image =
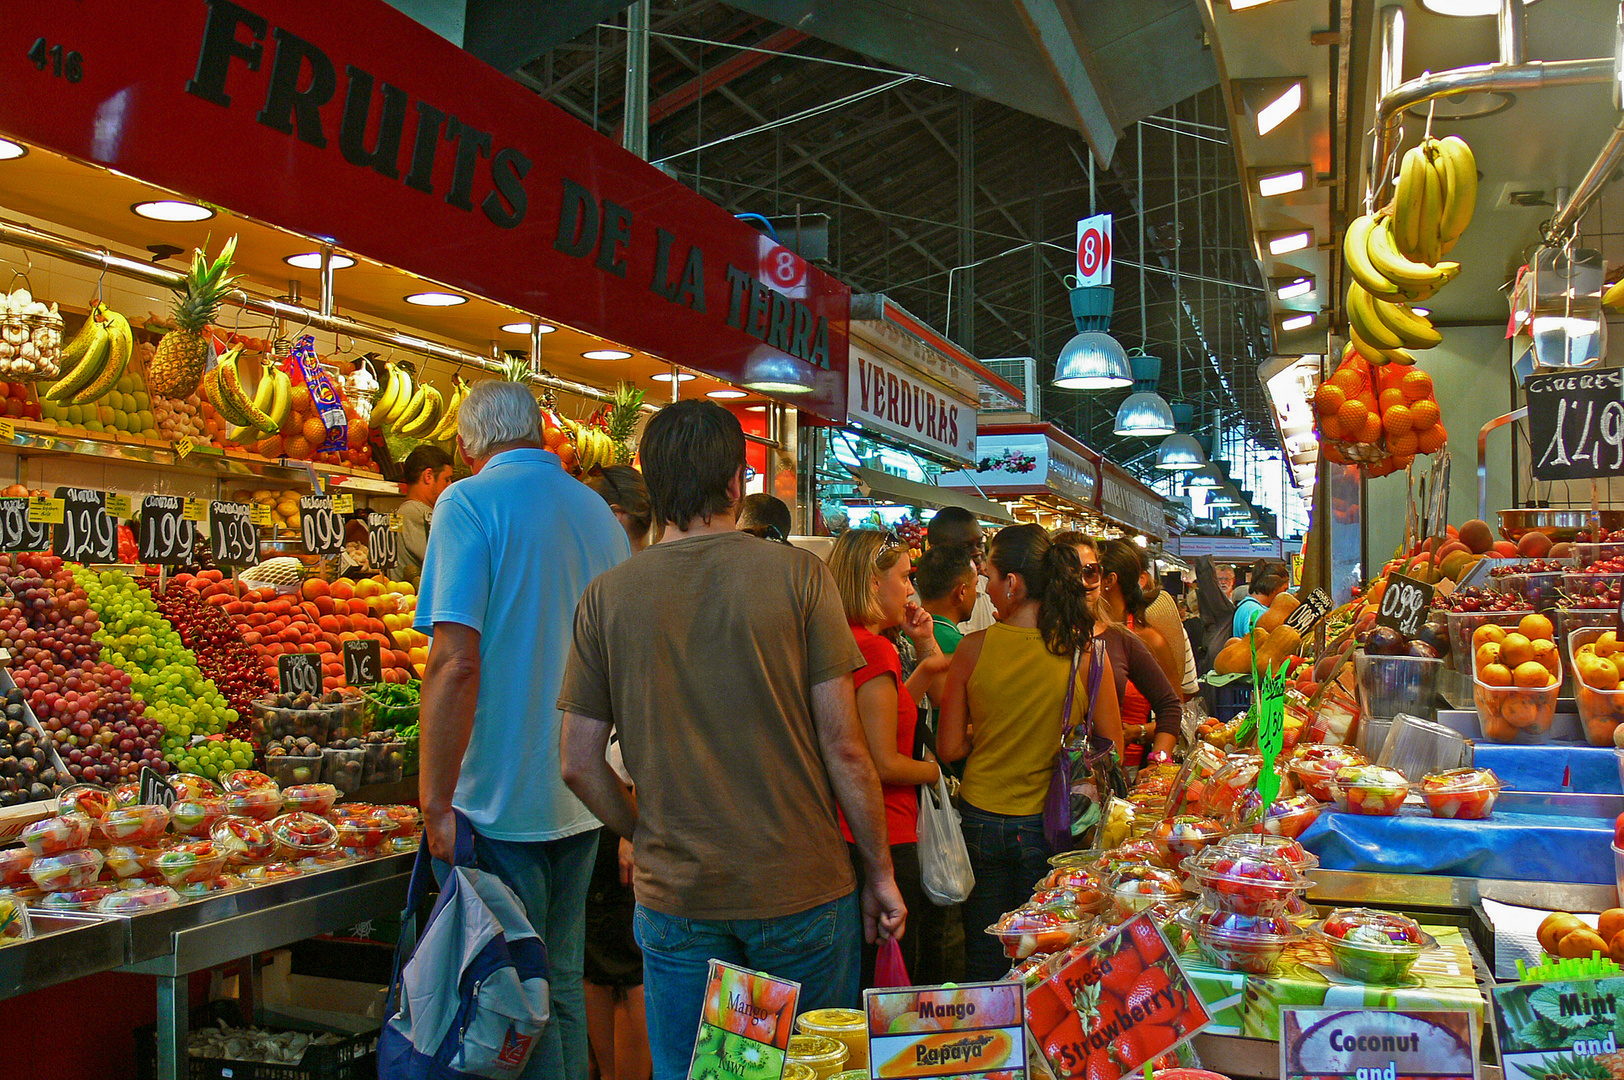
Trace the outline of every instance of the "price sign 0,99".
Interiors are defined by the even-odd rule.
[[[1434,586],[1394,573],[1389,573],[1387,586],[1383,593],[1376,620],[1377,625],[1391,627],[1407,639],[1413,638],[1425,622],[1434,594]]]
[[[318,695],[322,692],[323,670],[321,656],[315,653],[292,653],[279,656],[277,665],[280,694],[297,695],[303,693]]]
[[[382,676],[380,644],[374,639],[346,640],[342,645],[343,659],[346,683],[353,687],[367,686],[379,682]]]
[[[62,487],[56,490],[55,497],[64,502],[64,518],[53,530],[52,553],[66,560],[83,563],[111,563],[117,560],[117,523],[104,512],[105,492]]]
[[[243,503],[224,501],[212,501],[209,508],[213,560],[218,563],[239,566],[251,566],[259,561],[257,528],[252,523],[249,507]]]
[[[0,552],[40,552],[50,549],[52,541],[52,530],[49,524],[31,522],[28,513],[28,497],[0,497]]]
[[[333,508],[331,499],[325,496],[301,496],[299,500],[302,541],[307,552],[318,555],[337,555],[343,550],[344,530],[342,521]]]
[[[369,513],[367,518],[369,561],[373,568],[394,567],[398,561],[398,538],[391,528],[389,514]]]
[[[144,564],[181,565],[191,561],[196,527],[182,516],[185,500],[179,496],[150,495],[143,498],[141,506],[141,521],[138,539],[139,557]]]

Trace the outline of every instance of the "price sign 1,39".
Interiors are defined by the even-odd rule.
[[[311,554],[329,556],[338,554],[343,550],[344,530],[342,521],[333,508],[331,499],[325,496],[300,496],[299,503],[303,547]]]
[[[259,561],[257,528],[252,523],[249,507],[243,503],[224,501],[211,501],[209,508],[213,560],[218,563],[237,566],[251,566]]]
[[[1425,622],[1434,594],[1434,586],[1394,573],[1390,573],[1377,615],[1376,624],[1394,629],[1407,639],[1413,638]]]
[[[50,549],[52,541],[52,529],[49,524],[31,522],[28,512],[29,499],[25,497],[0,497],[0,552],[40,552]]]
[[[343,641],[342,648],[346,684],[355,687],[368,686],[378,682],[382,679],[381,650],[378,640],[369,639]]]
[[[56,490],[55,497],[64,502],[64,518],[53,530],[52,553],[66,560],[83,563],[111,563],[117,560],[117,523],[104,512],[105,492],[63,487]]]
[[[389,514],[369,513],[367,519],[369,559],[371,566],[376,569],[395,566],[398,561],[398,538],[391,528]]]
[[[148,495],[141,502],[141,520],[138,541],[139,557],[143,563],[166,565],[182,565],[191,562],[195,535],[195,525],[182,517],[185,499],[179,496]]]
[[[303,693],[318,695],[322,693],[323,675],[322,660],[318,653],[292,653],[279,656],[277,665],[280,694],[297,695]]]

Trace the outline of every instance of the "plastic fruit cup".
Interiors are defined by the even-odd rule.
[[[121,844],[108,847],[105,851],[105,869],[121,879],[139,876],[145,869],[141,861],[139,848],[129,845]]]
[[[216,782],[200,775],[188,773],[181,773],[169,778],[169,782],[176,790],[178,798],[195,798],[209,796],[217,797],[223,794],[223,790]]]
[[[225,773],[221,778],[221,785],[226,793],[236,793],[265,788],[276,788],[276,782],[267,774],[256,770],[240,769]]]
[[[1483,737],[1489,741],[1502,743],[1521,742],[1544,742],[1552,726],[1560,692],[1560,679],[1554,684],[1544,688],[1504,687],[1489,686],[1473,676],[1474,697]]]
[[[1220,969],[1264,976],[1273,972],[1287,944],[1301,937],[1301,931],[1284,917],[1257,917],[1222,911],[1203,911],[1198,914],[1186,913],[1182,918],[1186,929],[1196,941],[1199,950],[1207,962]]]
[[[317,783],[291,786],[282,789],[283,809],[288,812],[306,812],[323,815],[333,808],[338,798],[338,789],[330,784]]]
[[[396,823],[384,814],[375,814],[364,817],[341,817],[336,823],[338,844],[342,847],[356,849],[372,849],[381,846],[389,836],[396,832]]]
[[[112,792],[105,788],[88,784],[76,784],[64,790],[58,798],[58,813],[79,812],[96,821],[115,805]]]
[[[1199,804],[1204,797],[1204,787],[1226,763],[1224,755],[1208,743],[1198,742],[1189,752],[1169,794],[1166,809],[1167,816],[1176,816]]]
[[[108,810],[98,823],[98,829],[105,838],[116,844],[139,844],[151,841],[161,835],[169,825],[170,811],[161,805],[137,804]]]
[[[78,813],[67,813],[32,823],[23,829],[21,838],[26,846],[37,856],[50,856],[84,847],[90,838],[92,821],[86,815]]]
[[[0,896],[0,921],[7,923],[0,931],[0,942],[8,943],[14,941],[31,939],[33,931],[26,904],[21,898],[14,896]]]
[[[1151,831],[1150,838],[1156,845],[1165,863],[1175,871],[1184,859],[1215,843],[1226,831],[1220,823],[1207,818],[1194,815],[1181,815],[1159,822]]]
[[[781,1080],[817,1080],[817,1075],[811,1066],[798,1062],[786,1061],[784,1067]],[[866,1078],[869,1074],[865,1068],[859,1075]],[[840,1073],[838,1077],[844,1077],[846,1073]]]
[[[169,886],[150,886],[136,889],[122,889],[101,899],[94,908],[98,913],[118,915],[133,915],[180,903],[183,897]]]
[[[1256,851],[1268,851],[1281,856],[1298,872],[1303,873],[1317,868],[1319,864],[1317,856],[1306,850],[1296,838],[1282,835],[1250,834],[1237,834],[1222,841],[1218,847],[1223,850]]]
[[[398,839],[403,836],[414,836],[421,832],[421,811],[417,807],[399,804],[388,804],[378,808],[381,813],[395,821],[397,828],[394,838]]]
[[[225,799],[217,796],[196,796],[175,801],[170,807],[170,828],[177,834],[185,836],[208,836],[216,822],[225,816],[227,811]]]
[[[93,849],[79,849],[48,856],[36,856],[28,868],[28,874],[38,888],[46,892],[82,888],[94,882],[101,872],[105,861],[103,853]]]
[[[1496,775],[1490,769],[1463,768],[1428,774],[1422,779],[1421,795],[1435,818],[1479,820],[1488,818],[1499,793],[1501,785]]]
[[[271,822],[270,831],[277,845],[279,857],[286,859],[328,851],[337,844],[339,833],[333,822],[309,812],[297,811],[280,816]]]
[[[802,1013],[796,1020],[796,1028],[801,1034],[818,1035],[834,1039],[844,1045],[848,1052],[845,1066],[866,1071],[868,1064],[867,1023],[865,1014],[859,1010],[842,1008],[823,1008]]]
[[[1337,771],[1346,765],[1364,763],[1364,758],[1356,750],[1334,755],[1303,758],[1292,762],[1288,768],[1306,793],[1322,803],[1334,800],[1334,777]]]
[[[68,911],[84,912],[94,910],[103,900],[120,892],[118,885],[111,883],[93,883],[83,886],[53,891],[48,893],[37,902],[36,907],[43,910]]]
[[[1177,899],[1184,894],[1183,886],[1175,878],[1167,879],[1156,877],[1140,879],[1124,879],[1114,886],[1111,893],[1112,914],[1118,922],[1160,904]]]
[[[229,814],[251,817],[258,820],[267,821],[279,815],[283,806],[283,795],[274,787],[265,787],[235,792],[226,795],[226,807]]]
[[[30,865],[35,857],[32,851],[25,847],[0,849],[0,887],[9,887],[23,880]]]
[[[176,887],[183,899],[189,900],[226,893],[247,887],[248,883],[238,876],[230,874],[220,874],[206,881],[183,884]]]
[[[190,841],[162,853],[155,861],[155,867],[169,884],[178,889],[182,886],[209,882],[219,875],[227,861],[227,854],[217,849],[211,841]]]
[[[1371,816],[1391,816],[1397,814],[1409,792],[1409,784],[1403,775],[1395,770],[1373,765],[1347,766],[1336,773],[1333,783],[1337,806],[1342,812]]]
[[[997,937],[1003,944],[1006,957],[1012,960],[1020,960],[1037,953],[1050,953],[1069,946],[1081,932],[1082,923],[1069,922],[1053,914],[1018,910],[1006,914],[994,924],[985,929],[985,933]]]
[[[1326,804],[1309,793],[1305,792],[1277,800],[1269,806],[1260,820],[1252,821],[1248,827],[1255,834],[1292,839],[1299,837],[1308,829],[1324,810]]]
[[[1184,865],[1195,883],[1203,889],[1212,906],[1241,914],[1270,916],[1284,913],[1294,897],[1312,886],[1283,856],[1261,850],[1250,851],[1220,847],[1203,853]]]
[[[262,861],[270,857],[275,850],[275,843],[267,826],[256,819],[237,816],[228,816],[217,822],[211,830],[210,837],[216,849],[226,854],[228,865],[237,866]]]
[[[1346,977],[1370,984],[1392,984],[1406,980],[1415,961],[1426,951],[1436,946],[1435,939],[1423,932],[1413,920],[1392,913],[1358,909],[1339,909],[1309,929],[1312,936],[1327,948],[1338,971]]]
[[[139,781],[127,781],[114,786],[110,791],[112,806],[124,806],[136,804],[139,800]],[[171,784],[180,778],[171,778]],[[177,794],[182,790],[177,786]]]
[[[274,862],[245,867],[239,876],[246,882],[253,884],[264,884],[300,875],[299,867],[287,862]]]
[[[788,1060],[809,1066],[813,1071],[816,1080],[825,1080],[843,1071],[848,1052],[846,1046],[841,1041],[821,1035],[797,1034],[790,1037],[786,1054]]]

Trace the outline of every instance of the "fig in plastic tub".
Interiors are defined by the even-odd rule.
[[[150,804],[137,804],[130,806],[109,809],[97,823],[98,830],[108,841],[118,844],[143,844],[155,839],[165,831],[170,821],[170,812],[165,806]]]
[[[91,819],[84,814],[74,812],[50,817],[30,824],[21,831],[22,842],[37,856],[51,856],[85,847],[91,836]]]
[[[1421,795],[1435,818],[1479,820],[1488,818],[1501,788],[1499,779],[1491,770],[1474,768],[1461,768],[1426,774],[1421,782]]]
[[[1497,743],[1528,742],[1544,742],[1552,726],[1560,693],[1560,680],[1543,688],[1487,685],[1474,675],[1473,680],[1474,698],[1484,739]]]
[[[233,815],[222,819],[213,826],[210,835],[216,849],[225,852],[229,866],[239,866],[262,861],[273,855],[275,844],[271,832],[263,822],[252,818]]]
[[[183,897],[170,886],[149,886],[136,889],[122,889],[101,899],[94,908],[97,913],[119,915],[135,915],[180,903]]]
[[[1413,920],[1396,913],[1357,908],[1337,910],[1310,928],[1310,934],[1327,948],[1338,971],[1346,977],[1370,984],[1384,985],[1402,982],[1408,979],[1411,967],[1422,954],[1438,944]]]
[[[49,856],[36,856],[28,868],[28,875],[39,889],[46,892],[82,888],[94,882],[101,873],[105,860],[103,853],[94,849],[76,849]]]
[[[1409,783],[1402,773],[1395,770],[1373,765],[1346,766],[1336,773],[1333,781],[1335,797],[1338,808],[1341,812],[1371,816],[1391,816],[1397,814],[1409,792]]]
[[[313,813],[298,811],[281,815],[271,823],[271,834],[278,846],[278,855],[285,859],[296,858],[330,850],[337,844],[339,837],[338,828],[330,821]]]
[[[171,830],[178,835],[189,836],[207,836],[215,823],[227,814],[226,801],[218,796],[197,796],[178,800],[169,807]]]
[[[1002,941],[1006,957],[1012,960],[1020,960],[1037,953],[1053,952],[1071,945],[1082,928],[1079,922],[1066,920],[1055,914],[1018,910],[1007,913],[984,931]]]
[[[263,821],[267,821],[279,815],[283,807],[283,797],[279,790],[273,786],[229,793],[226,797],[227,814],[251,817]]]
[[[28,868],[35,858],[33,852],[26,847],[0,848],[0,887],[10,887],[25,879]]]
[[[334,786],[345,796],[352,795],[361,787],[365,753],[364,748],[358,747],[354,749],[327,748],[323,752],[323,779]]]
[[[303,784],[283,788],[283,809],[287,812],[306,812],[319,815],[326,815],[337,802],[339,794],[337,788],[330,784],[321,783],[317,784]]]
[[[106,788],[88,784],[75,784],[65,789],[58,797],[58,813],[76,812],[81,813],[93,820],[98,820],[115,805],[113,792]]]
[[[318,755],[274,755],[266,758],[266,769],[276,783],[282,787],[285,793],[288,787],[298,785],[308,785],[319,781],[323,760],[322,756]]]
[[[155,861],[155,867],[168,883],[178,889],[185,885],[210,882],[219,875],[227,861],[227,853],[218,849],[212,841],[195,840],[179,844],[161,854]]]

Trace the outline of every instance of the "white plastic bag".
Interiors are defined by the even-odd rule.
[[[932,902],[939,906],[949,906],[964,902],[973,887],[974,879],[958,812],[952,804],[944,773],[933,788],[922,784],[919,789],[918,850],[923,890]]]

